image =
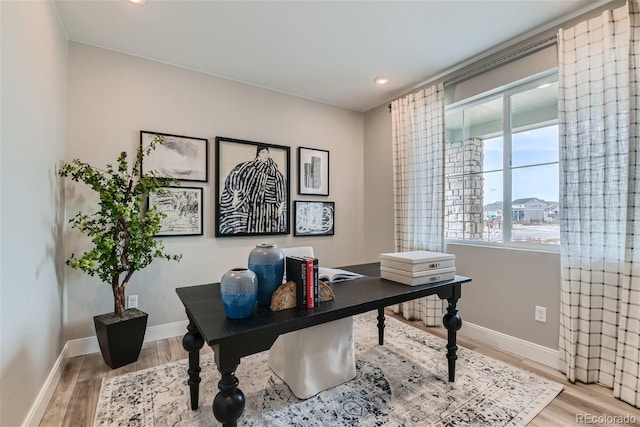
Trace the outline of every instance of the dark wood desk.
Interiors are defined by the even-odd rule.
[[[373,310],[378,310],[379,345],[383,345],[384,317],[384,307],[435,294],[448,301],[447,313],[443,316],[443,323],[448,331],[447,356],[450,382],[455,380],[456,332],[460,329],[462,322],[457,309],[457,302],[461,295],[461,285],[472,280],[468,277],[458,276],[449,281],[416,286],[408,286],[380,278],[379,263],[341,267],[362,274],[366,277],[332,285],[336,300],[323,303],[317,308],[302,310],[296,308],[275,312],[266,307],[258,307],[254,315],[246,319],[233,320],[226,317],[222,305],[219,283],[178,288],[176,292],[184,305],[189,321],[187,334],[183,337],[183,346],[189,353],[188,383],[190,387],[191,409],[198,409],[200,375],[199,352],[205,342],[212,347],[215,354],[215,363],[222,376],[218,385],[219,391],[213,401],[213,411],[216,419],[226,426],[235,426],[244,409],[245,399],[243,392],[238,388],[239,380],[234,374],[242,357],[269,349],[279,335]]]

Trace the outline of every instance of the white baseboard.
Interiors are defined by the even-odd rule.
[[[145,342],[150,342],[179,336],[183,336],[187,333],[187,329],[188,321],[184,320],[185,321],[180,321],[162,325],[159,325],[147,328],[145,336]]]
[[[468,322],[463,322],[463,326],[459,333],[460,334],[492,346],[545,365],[555,369],[560,369],[559,351],[496,331]]]
[[[96,336],[92,336],[68,341],[66,347],[68,347],[66,356],[69,358],[84,355],[95,353],[100,351]]]
[[[146,329],[144,342],[150,342],[173,337],[186,335],[188,320],[161,325],[153,326]],[[96,336],[89,337],[71,340],[66,343],[69,347],[67,357],[73,357],[95,353],[100,351]]]
[[[66,366],[69,358],[84,355],[95,353],[100,351],[96,336],[81,338],[67,341],[60,355],[56,361],[22,425],[25,426],[38,426],[40,423],[51,398]],[[187,332],[187,320],[149,327],[146,331],[144,342],[150,342],[183,335]]]
[[[37,427],[40,423],[51,398],[66,366],[69,358],[65,356],[68,346],[68,342],[55,362],[55,363],[30,409],[22,425],[25,426],[32,426]]]

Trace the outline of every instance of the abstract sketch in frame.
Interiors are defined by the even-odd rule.
[[[312,195],[329,196],[329,151],[303,147],[298,147],[298,194],[303,195]]]
[[[203,188],[195,187],[163,187],[163,193],[150,193],[148,202],[149,208],[155,208],[166,215],[161,222],[161,228],[157,236],[188,236],[203,235]]]
[[[335,231],[334,223],[335,221],[335,203],[322,201],[294,201],[294,236],[323,236],[334,235]]]
[[[208,139],[146,131],[140,131],[140,143],[143,148],[148,146],[156,135],[162,136],[164,140],[163,144],[157,146],[144,160],[141,172],[150,171],[155,171],[157,176],[171,178],[186,181],[208,182]]]
[[[290,148],[286,146],[216,136],[216,228],[215,237],[273,235],[290,234],[289,208],[290,192]]]

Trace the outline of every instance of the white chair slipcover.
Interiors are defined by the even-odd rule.
[[[355,355],[353,335],[353,317],[346,318],[281,335],[275,342],[269,352],[269,365],[273,372],[287,384],[295,396],[301,399],[306,399],[324,390],[341,384],[354,378],[356,374],[355,367]],[[284,256],[305,256],[314,257],[313,247],[297,247],[295,248],[283,248]]]

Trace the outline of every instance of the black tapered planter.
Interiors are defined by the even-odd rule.
[[[133,362],[137,361],[143,344],[148,316],[148,314],[133,308],[125,310],[125,315],[121,318],[115,317],[114,313],[103,314],[94,317],[94,323],[97,337],[103,358],[106,364],[113,369],[126,365]]]

